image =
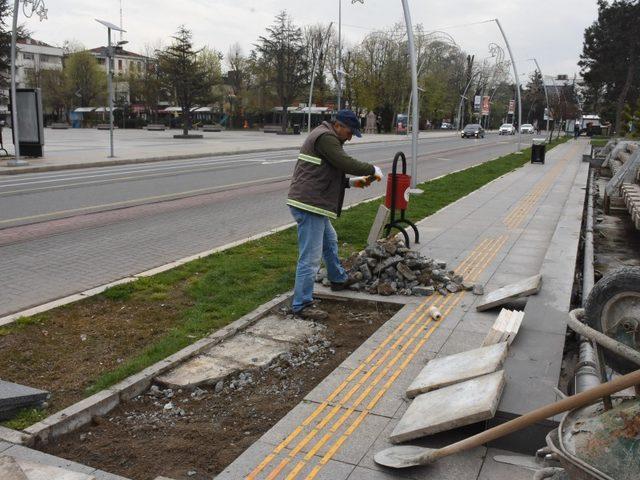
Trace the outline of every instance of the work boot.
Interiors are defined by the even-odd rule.
[[[314,303],[313,303],[294,313],[294,315],[300,318],[310,320],[317,321],[324,320],[328,318],[328,312],[321,309]]]
[[[332,291],[341,291],[346,289],[350,286],[356,284],[362,280],[362,275],[360,272],[356,272],[361,274],[360,275],[354,274],[349,274],[347,278],[344,282],[331,282],[331,287],[330,287]]]

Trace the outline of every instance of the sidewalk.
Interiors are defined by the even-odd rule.
[[[388,437],[410,404],[403,392],[430,358],[453,354],[479,347],[500,310],[478,313],[474,307],[479,297],[463,292],[445,296],[432,296],[420,303],[409,303],[356,351],[283,419],[216,478],[227,480],[242,478],[371,479],[410,478],[414,479],[515,480],[532,478],[533,471],[494,461],[494,455],[515,453],[500,450],[493,444],[438,461],[432,466],[395,471],[380,468],[373,461],[374,454],[390,445]],[[528,165],[491,183],[420,223],[421,252],[429,257],[444,259],[468,280],[484,284],[487,292],[531,275],[543,273],[542,291],[528,301],[539,310],[526,308],[523,326],[511,347],[505,364],[506,386],[494,422],[501,422],[555,400],[553,388],[557,385],[580,230],[588,165],[581,162],[582,143],[573,141],[557,147],[548,154],[546,165]],[[536,448],[544,446],[541,434],[554,427],[554,421],[532,427],[496,445],[532,455]],[[432,436],[410,443],[430,447],[442,446],[478,431],[478,425]],[[439,322],[430,321],[427,311],[433,304],[444,314]],[[544,315],[550,311],[556,313],[549,318]]]
[[[114,131],[114,148],[115,158],[109,158],[109,131],[90,129],[77,129],[59,130],[45,129],[45,157],[26,159],[30,165],[22,167],[8,167],[6,161],[0,162],[0,175],[77,168],[91,167],[203,157],[261,151],[289,149],[299,149],[307,134],[293,135],[282,135],[252,131],[192,132],[203,135],[203,139],[173,139],[174,135],[182,132],[177,130],[151,131],[132,129]],[[354,138],[350,144],[354,145],[379,142],[410,142],[410,137],[403,135],[381,134],[369,134],[359,138]],[[420,132],[420,138],[437,138],[457,136],[457,132],[447,131]],[[13,145],[7,145],[10,154],[13,154]]]

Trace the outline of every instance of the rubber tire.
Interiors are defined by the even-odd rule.
[[[606,303],[617,294],[628,292],[636,292],[640,294],[640,267],[623,267],[608,274],[595,284],[588,296],[585,305],[585,315],[586,323],[591,327],[603,333],[603,328],[601,322],[601,317],[602,311]],[[637,370],[638,366],[631,362],[610,352],[604,348],[602,349],[605,359],[605,363],[620,374],[625,374]]]

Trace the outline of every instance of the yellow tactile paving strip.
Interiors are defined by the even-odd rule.
[[[271,464],[278,463],[264,478],[271,480],[278,478],[296,479],[305,467],[316,462],[304,478],[308,480],[315,478],[374,408],[445,318],[462,299],[466,292],[460,292],[444,297],[438,294],[426,299],[397,326],[307,417],[254,468],[246,479],[256,479],[267,471]],[[561,172],[569,158],[575,157],[575,146],[532,187],[531,191],[509,211],[503,221],[509,230],[517,228],[532,211],[536,203],[550,187]],[[509,238],[508,233],[482,239],[455,270],[470,281],[475,281],[495,258]],[[442,318],[437,322],[429,316],[429,309],[433,306],[440,310]],[[302,452],[307,447],[307,453]]]

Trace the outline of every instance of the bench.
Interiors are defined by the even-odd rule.
[[[281,125],[273,125],[265,124],[263,127],[263,132],[266,133],[277,133],[282,131],[282,129]]]
[[[163,124],[149,124],[144,128],[149,131],[162,131],[166,130],[166,126]]]
[[[52,123],[50,126],[50,128],[55,129],[66,129],[70,128],[70,125],[66,123]]]
[[[206,124],[201,126],[201,131],[206,132],[221,132],[222,130],[222,126],[218,124]]]
[[[99,130],[108,130],[110,129],[110,125],[108,124],[97,124],[96,127]],[[115,129],[119,128],[115,125],[112,127]]]

